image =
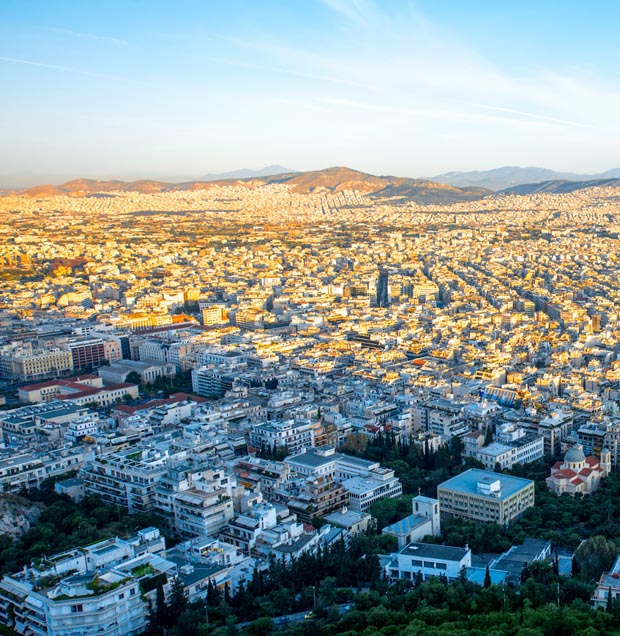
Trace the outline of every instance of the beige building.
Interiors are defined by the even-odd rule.
[[[73,360],[71,352],[59,349],[43,350],[31,350],[25,349],[15,351],[2,356],[2,362],[4,373],[9,377],[19,382],[34,381],[56,376],[69,374],[73,369]]]
[[[440,484],[437,489],[441,518],[452,517],[475,521],[490,522],[506,526],[517,520],[525,510],[533,506],[535,494],[534,482],[530,480],[478,469],[471,469]]]

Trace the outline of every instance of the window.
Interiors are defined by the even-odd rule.
[[[412,559],[411,565],[413,566],[422,567],[422,565],[423,565],[421,560]]]
[[[435,565],[436,569],[447,570],[447,564],[437,562]]]
[[[82,604],[78,604],[76,605],[72,605],[71,607],[71,611],[72,613],[76,613],[83,612],[83,606]]]
[[[424,567],[427,568],[432,569],[435,567],[435,563],[430,561],[424,561]]]

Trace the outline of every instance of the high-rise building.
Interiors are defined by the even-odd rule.
[[[380,307],[386,308],[390,306],[389,289],[388,285],[389,283],[389,276],[388,272],[384,270],[380,270],[376,288],[377,306]]]
[[[66,344],[66,348],[71,352],[74,370],[82,372],[87,371],[100,366],[106,362],[104,343],[101,338],[80,338]]]

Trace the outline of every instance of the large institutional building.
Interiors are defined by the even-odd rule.
[[[442,518],[450,517],[508,525],[517,520],[525,510],[534,505],[534,481],[477,469],[471,469],[444,482],[438,486],[438,499]]]

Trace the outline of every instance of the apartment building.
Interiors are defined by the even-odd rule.
[[[503,470],[512,468],[516,464],[524,464],[541,459],[544,455],[544,438],[540,435],[533,433],[528,433],[522,428],[510,423],[498,425],[495,442],[477,449],[473,456],[484,465],[486,469],[493,470],[498,466]]]
[[[40,487],[44,480],[78,470],[94,459],[94,452],[87,448],[75,447],[77,448],[63,449],[50,453],[21,453],[0,460],[0,491],[16,494],[23,490],[29,490]]]
[[[253,426],[250,432],[250,445],[258,449],[269,449],[286,447],[291,454],[299,453],[314,446],[314,431],[313,422],[306,420],[289,420],[274,422],[267,422]]]
[[[164,527],[184,537],[195,537],[205,535],[213,535],[223,529],[234,516],[231,479],[223,470],[197,467],[192,468],[187,464],[182,463],[178,465],[169,465],[154,489],[153,511],[161,517]]]
[[[402,494],[402,485],[397,477],[396,478],[393,470],[385,468],[380,468],[372,471],[372,476],[360,477],[352,477],[341,482],[349,496],[349,509],[366,512],[371,505],[377,500],[385,498],[399,498]]]
[[[118,539],[108,540],[40,560],[40,564],[17,573],[4,576],[0,582],[0,623],[11,627],[14,633],[24,636],[31,636],[52,634],[56,636],[98,635],[105,636],[137,636],[143,632],[147,625],[148,607],[144,591],[148,579],[158,573],[152,564],[168,567],[168,573],[172,576],[174,565],[158,557],[160,561],[153,561],[153,556],[163,553],[166,545],[156,528],[146,528],[126,541]]]
[[[287,506],[291,512],[296,514],[299,521],[308,524],[312,524],[313,520],[340,510],[348,505],[349,499],[349,494],[343,485],[322,477],[318,479],[308,479],[302,490],[287,501]]]
[[[561,443],[569,434],[573,430],[574,416],[572,412],[564,411],[556,411],[541,420],[538,424],[538,428],[539,434],[544,438],[544,454],[551,456],[559,456],[561,449]]]
[[[84,469],[82,475],[84,479],[86,494],[96,494],[108,505],[116,505],[126,507],[130,513],[150,511],[154,507],[155,495],[155,489],[159,481],[166,471],[167,454],[153,449],[128,449],[115,453],[98,456],[92,464]]]

